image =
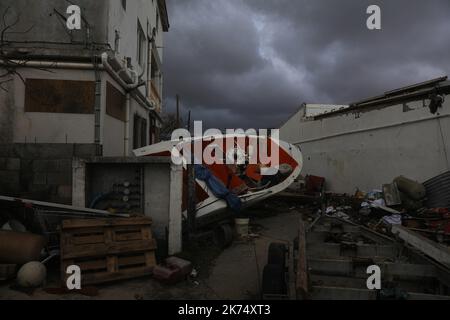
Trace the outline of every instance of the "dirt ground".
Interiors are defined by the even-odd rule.
[[[302,214],[307,209],[293,206],[285,202],[270,200],[247,212],[251,219],[251,230],[259,236],[249,241],[236,241],[228,248],[222,251],[208,243],[201,243],[189,250],[195,254],[184,253],[190,257],[199,276],[195,280],[191,278],[176,285],[164,285],[151,278],[144,278],[98,287],[98,294],[93,297],[89,297],[77,294],[59,295],[48,294],[42,289],[36,290],[32,293],[24,293],[11,289],[12,282],[0,284],[0,299],[7,300],[15,299],[28,300],[152,300],[198,300],[223,299],[228,300],[259,299],[262,272],[267,260],[267,251],[271,242],[292,242],[297,235],[298,224]],[[50,272],[46,288],[56,288],[58,281],[57,272]]]

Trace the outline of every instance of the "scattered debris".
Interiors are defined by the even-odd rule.
[[[428,256],[441,263],[450,268],[450,249],[447,247],[438,244],[424,237],[419,234],[404,227],[400,226],[393,226],[392,233],[396,235],[410,245],[419,250]]]
[[[86,286],[88,287],[83,287],[79,290],[70,290],[65,287],[57,288],[46,288],[42,289],[47,293],[53,295],[60,295],[77,294],[88,297],[94,297],[98,296],[99,292],[98,288],[90,286]]]
[[[190,277],[194,279],[198,277],[198,271],[195,269],[193,269],[190,275]]]
[[[321,217],[307,232],[303,237],[306,247],[303,254],[296,254],[298,266],[307,264],[307,268],[298,269],[296,286],[298,297],[315,300],[330,299],[373,300],[396,299],[450,299],[450,269],[433,261],[410,247],[402,245],[397,241],[359,225],[344,220],[331,217]],[[385,291],[367,290],[367,267],[377,264],[383,271],[382,287]],[[394,226],[395,230],[401,229],[409,233],[405,228]]]

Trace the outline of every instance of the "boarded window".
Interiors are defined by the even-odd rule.
[[[126,110],[125,106],[126,102],[126,97],[115,87],[111,83],[107,82],[106,99],[106,113],[110,116],[121,121],[126,122]]]
[[[61,113],[76,114],[93,114],[95,106],[95,82],[87,81],[50,80],[46,79],[27,79],[25,87],[25,112]]]

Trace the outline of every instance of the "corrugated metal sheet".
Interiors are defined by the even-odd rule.
[[[424,183],[427,193],[427,200],[426,205],[430,208],[450,208],[450,171],[431,179]]]

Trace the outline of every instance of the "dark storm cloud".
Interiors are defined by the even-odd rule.
[[[171,29],[166,38],[165,51],[165,81],[166,105],[169,110],[174,110],[174,96],[178,93],[182,96],[183,111],[192,110],[194,119],[204,121],[206,126],[219,128],[250,127],[260,128],[277,126],[293,113],[302,102],[319,103],[347,103],[405,85],[426,80],[450,73],[450,18],[450,0],[421,1],[393,0],[375,1],[355,0],[325,1],[271,0],[168,0],[171,23]],[[366,27],[366,8],[372,4],[378,4],[382,9],[382,31],[369,31]]]

